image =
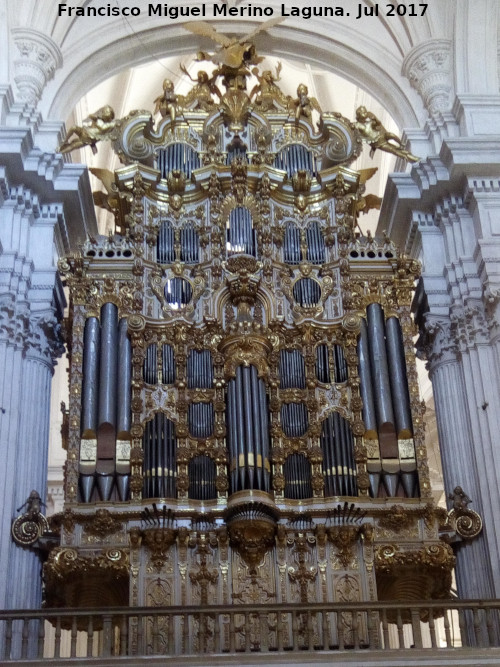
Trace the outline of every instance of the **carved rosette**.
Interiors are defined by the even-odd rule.
[[[426,107],[431,114],[450,110],[450,93],[452,89],[451,60],[451,41],[442,39],[435,39],[420,44],[411,51],[405,58],[403,65],[403,73],[409,80],[411,84],[418,92],[422,98]]]
[[[35,105],[40,98],[47,82],[53,78],[55,70],[62,66],[63,61],[61,51],[55,42],[45,34],[29,28],[16,28],[11,31],[19,55],[14,61],[14,79],[18,88],[20,100]]]

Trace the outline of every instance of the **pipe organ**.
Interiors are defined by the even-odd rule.
[[[220,603],[337,601],[447,596],[453,557],[438,537],[439,511],[433,506],[423,430],[423,410],[418,394],[410,304],[419,266],[387,240],[360,236],[355,223],[365,190],[359,173],[349,168],[360,152],[362,138],[355,125],[337,113],[323,113],[320,131],[304,96],[299,103],[283,96],[275,83],[262,104],[258,87],[249,93],[249,71],[244,64],[235,70],[224,65],[212,75],[226,92],[207,100],[196,86],[160,119],[140,110],[117,122],[115,147],[125,165],[117,170],[109,203],[121,234],[91,242],[59,263],[70,292],[70,414],[65,486],[66,511],[61,519],[61,540],[44,565],[51,581],[68,590],[68,604],[77,605],[79,591],[92,595],[85,573],[119,553],[108,568],[110,588],[118,578],[131,605]],[[106,587],[102,585],[96,605],[106,604]],[[48,587],[47,604],[61,598]]]

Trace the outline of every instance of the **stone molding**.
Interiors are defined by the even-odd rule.
[[[403,62],[402,72],[409,80],[413,88],[417,90],[430,114],[432,115],[450,110],[451,105],[452,77],[452,46],[450,40],[434,39],[418,45],[407,54]]]
[[[53,78],[56,69],[62,67],[63,59],[60,49],[50,37],[36,30],[28,28],[15,28],[11,32],[17,51],[17,56],[14,61],[14,80],[17,86],[19,99],[24,102],[35,105],[40,98],[47,82]]]

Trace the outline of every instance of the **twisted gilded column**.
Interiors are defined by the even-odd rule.
[[[484,516],[481,482],[477,467],[476,456],[473,445],[474,439],[471,426],[463,367],[458,357],[458,346],[453,336],[451,319],[431,315],[427,313],[424,319],[422,335],[420,341],[420,353],[427,358],[430,377],[432,382],[446,494],[450,493],[458,485],[462,486],[473,501],[475,510]],[[456,571],[457,588],[461,598],[486,598],[495,597],[493,569],[485,533],[473,541],[462,543],[456,551],[457,562]]]

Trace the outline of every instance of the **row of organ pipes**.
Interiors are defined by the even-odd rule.
[[[80,499],[84,502],[114,498],[126,501],[130,462],[118,458],[119,444],[130,439],[131,413],[131,347],[126,318],[119,319],[117,305],[106,302],[101,309],[100,318],[89,317],[85,323],[81,426],[82,442],[80,465]],[[418,492],[415,456],[412,447],[412,424],[402,332],[398,318],[393,316],[386,319],[381,304],[370,304],[362,321],[358,345],[360,387],[366,431],[364,439],[373,443],[368,466],[371,482],[371,495],[414,497]],[[271,489],[271,447],[268,399],[265,382],[254,365],[236,367],[235,376],[228,380],[226,399],[226,441],[229,457],[230,493],[255,489],[269,493]],[[144,498],[176,498],[176,425],[159,411],[144,425]],[[349,421],[334,410],[322,423],[320,440],[326,497],[358,495],[354,457],[354,440]],[[147,347],[143,367],[143,378],[146,385],[174,385],[176,378],[175,354],[172,345],[152,343]],[[341,345],[319,344],[316,349],[316,374],[320,384],[341,383],[348,381],[347,365]],[[284,464],[285,498],[300,499],[311,497],[311,465],[305,453],[289,455]],[[207,500],[215,497],[215,464],[210,458],[197,456],[189,464],[190,487],[187,495],[194,499]],[[187,389],[212,389],[214,380],[212,351],[191,349],[186,358]],[[306,389],[306,370],[303,353],[298,349],[280,350],[279,364],[280,390]],[[285,438],[306,437],[309,427],[309,413],[305,403],[283,401],[280,410],[280,425]],[[215,415],[213,403],[191,401],[188,406],[188,431],[193,439],[213,438]]]
[[[170,173],[178,170],[185,173],[187,179],[191,178],[192,171],[201,167],[200,155],[188,144],[176,142],[168,145],[157,152],[157,167],[163,178],[167,178]],[[317,172],[315,156],[305,145],[295,143],[283,147],[276,155],[274,162],[274,167],[286,172],[289,179],[298,172],[304,170],[314,176]],[[227,148],[226,164],[230,164],[236,159],[240,159],[247,163],[247,148],[245,144],[233,141]]]
[[[187,264],[199,264],[199,236],[193,224],[188,224],[176,230],[169,220],[163,220],[160,224],[156,246],[156,262],[163,265],[171,264],[178,260]],[[290,265],[297,265],[305,259],[315,265],[322,265],[325,261],[325,243],[323,233],[317,221],[312,221],[307,228],[302,230],[294,223],[288,221],[285,227],[283,243],[283,262]],[[257,257],[257,246],[256,235],[250,210],[242,206],[238,206],[230,212],[227,229],[226,248],[228,256],[243,253]]]
[[[165,220],[160,223],[156,246],[156,261],[160,264],[171,264],[178,260],[187,264],[199,264],[199,235],[195,228],[192,224],[188,224],[179,229],[174,229],[169,220]]]
[[[86,320],[84,332],[84,350],[81,425],[82,439],[86,444],[82,446],[80,490],[83,499],[88,503],[94,492],[95,483],[97,483],[97,493],[101,500],[109,500],[115,485],[119,497],[124,500],[128,494],[129,472],[129,463],[116,457],[118,441],[129,441],[131,421],[131,344],[127,332],[127,318],[118,319],[118,307],[110,301],[101,307],[100,318],[91,317]]]

